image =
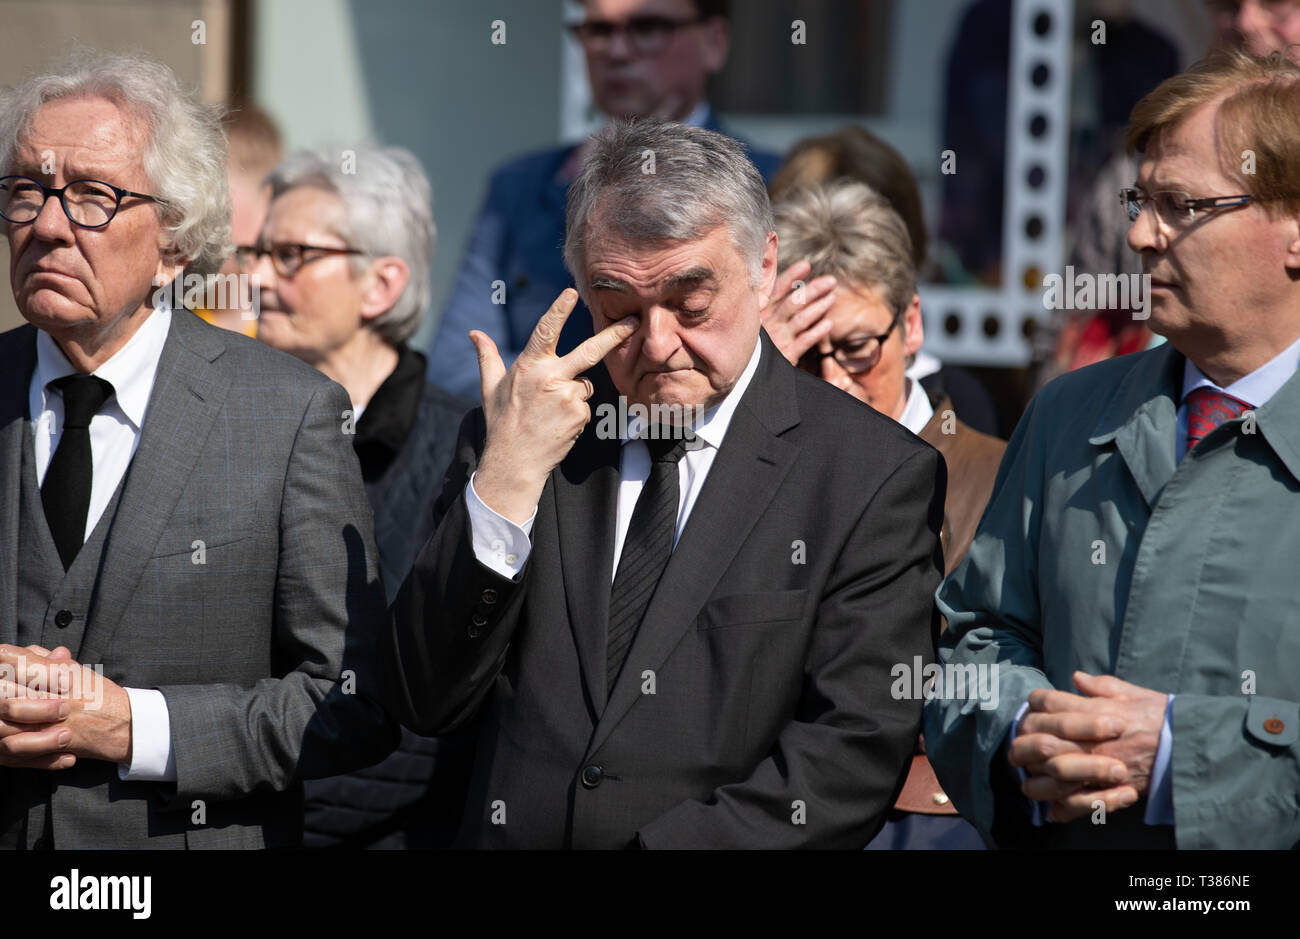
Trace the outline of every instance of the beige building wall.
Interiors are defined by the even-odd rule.
[[[171,66],[186,84],[199,88],[206,101],[223,102],[229,82],[229,5],[227,0],[3,0],[4,27],[0,32],[0,85],[12,85],[44,68],[74,48],[75,43],[111,50],[147,52]],[[5,275],[0,295],[0,332],[23,322],[14,304],[8,278],[10,260],[6,241],[0,238],[0,257]]]

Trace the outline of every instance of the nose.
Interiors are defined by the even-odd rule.
[[[823,380],[842,390],[848,391],[853,379],[833,355],[827,355],[820,359],[819,369]]]
[[[677,350],[681,344],[676,332],[676,317],[672,312],[659,306],[652,306],[643,312],[641,331],[643,333],[641,355],[652,362],[663,364],[667,362]]]
[[[35,220],[31,224],[34,235],[40,240],[72,244],[74,240],[71,221],[67,217],[58,198],[50,195],[45,201]]]
[[[1246,0],[1240,6],[1234,18],[1234,26],[1247,42],[1247,46],[1255,46],[1262,43],[1266,44],[1271,24],[1271,19],[1268,13],[1257,0]],[[1261,48],[1258,52],[1252,48],[1252,52],[1263,54],[1266,50]]]
[[[1166,239],[1157,212],[1152,204],[1148,203],[1143,207],[1136,220],[1131,223],[1126,239],[1130,249],[1140,254],[1146,252],[1164,252],[1166,245]]]
[[[260,294],[267,293],[275,294],[277,286],[277,276],[269,254],[258,254],[244,272],[249,275],[251,283],[249,288],[256,291]]]

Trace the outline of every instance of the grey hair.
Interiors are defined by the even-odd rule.
[[[864,288],[880,289],[891,310],[897,315],[906,309],[916,291],[917,276],[907,225],[885,198],[861,181],[840,178],[822,186],[802,186],[788,191],[778,201],[774,209],[779,242],[778,268],[782,271],[801,259],[811,263],[810,279],[830,274],[842,282]]]
[[[167,66],[144,55],[103,52],[82,47],[74,49],[61,64],[18,85],[0,90],[0,172],[8,172],[20,143],[37,111],[45,104],[62,99],[102,98],[112,102],[143,123],[147,136],[141,160],[154,194],[167,205],[154,205],[168,237],[165,253],[194,273],[213,274],[231,249],[226,164],[226,141],[221,126],[221,108],[202,104],[194,93],[184,90],[174,72]]]
[[[344,209],[343,229],[335,233],[367,256],[353,258],[353,273],[360,274],[375,256],[396,256],[407,262],[411,277],[392,307],[371,321],[369,326],[391,345],[398,346],[414,334],[431,297],[430,274],[436,236],[432,205],[432,187],[418,159],[407,149],[364,142],[354,145],[298,150],[286,157],[268,176],[273,199],[295,186],[315,186],[338,195]]]
[[[654,245],[697,239],[716,226],[726,224],[737,250],[749,266],[752,286],[759,286],[767,237],[774,229],[772,210],[764,181],[739,142],[716,132],[677,123],[642,120],[611,120],[594,136],[583,169],[568,190],[564,260],[584,297],[586,249],[593,221],[603,235],[614,234],[638,243]]]

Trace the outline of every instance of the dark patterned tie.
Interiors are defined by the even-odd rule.
[[[48,386],[60,390],[63,400],[64,418],[61,436],[46,473],[41,489],[42,503],[49,527],[65,570],[69,568],[83,544],[92,488],[93,468],[89,427],[92,419],[114,390],[110,383],[96,376],[75,374],[50,382]]]
[[[645,439],[652,462],[649,476],[639,496],[631,518],[611,590],[608,629],[607,658],[607,693],[611,692],[645,612],[671,555],[679,502],[679,461],[686,449],[687,439]]]
[[[1187,452],[1191,451],[1204,436],[1223,423],[1240,417],[1244,411],[1251,409],[1252,405],[1221,391],[1205,386],[1200,386],[1188,393],[1186,400],[1188,407]]]

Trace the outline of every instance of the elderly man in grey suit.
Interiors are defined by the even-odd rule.
[[[0,337],[0,764],[0,845],[12,848],[259,847],[297,844],[301,837],[301,779],[373,763],[396,745],[397,731],[375,699],[372,641],[384,611],[368,509],[350,436],[347,394],[312,368],[245,338],[207,325],[159,291],[182,273],[214,271],[228,240],[223,140],[214,116],[183,93],[170,69],[139,57],[93,55],[5,92],[0,101],[0,212],[10,247],[12,287],[27,324]]]
[[[1058,377],[1035,397],[1011,439],[985,515],[964,563],[945,581],[937,598],[949,625],[939,646],[946,665],[992,674],[1000,693],[995,708],[937,696],[927,702],[925,734],[931,761],[957,807],[995,844],[1058,847],[1300,847],[1300,631],[1297,627],[1296,558],[1300,552],[1300,72],[1290,61],[1223,52],[1162,83],[1133,108],[1128,145],[1143,155],[1135,183],[1119,195],[1130,222],[1128,241],[1150,279],[1150,325],[1167,343]]]

